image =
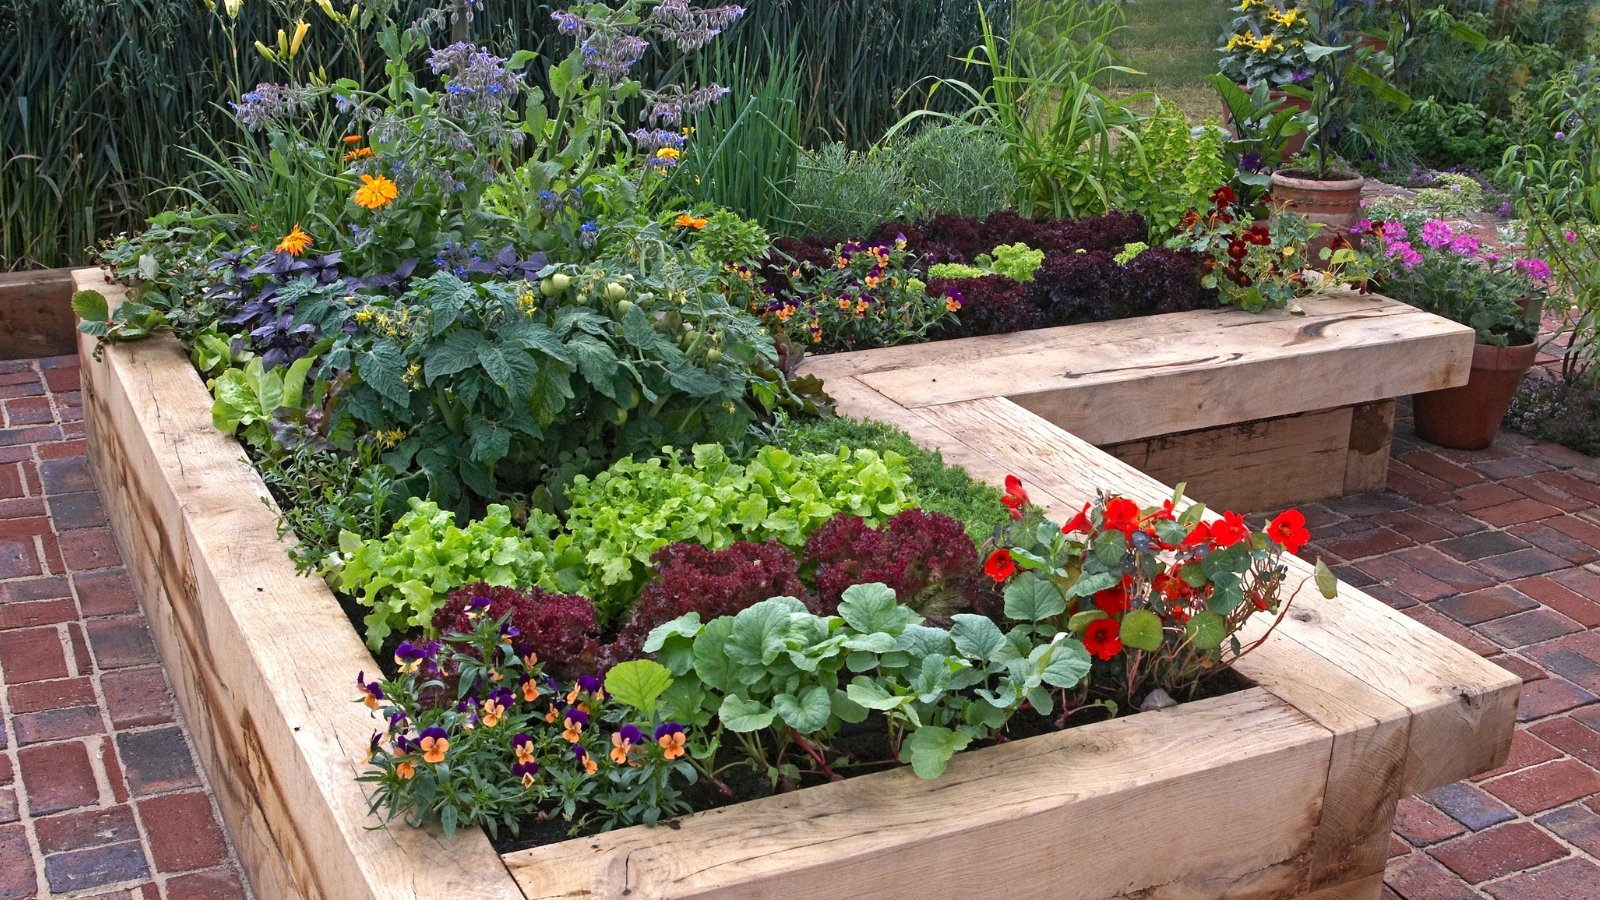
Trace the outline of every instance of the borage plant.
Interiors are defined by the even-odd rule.
[[[1309,539],[1303,514],[1291,508],[1270,521],[1262,531],[1252,531],[1242,516],[1231,511],[1211,517],[1199,503],[1182,509],[1182,487],[1160,507],[1142,508],[1135,501],[1116,495],[1100,495],[1063,526],[1025,514],[1004,531],[985,563],[985,572],[1005,586],[1005,614],[1011,619],[1038,623],[1047,632],[1059,629],[1079,636],[1096,661],[1089,682],[1090,695],[1122,704],[1165,704],[1154,691],[1191,696],[1205,680],[1224,671],[1261,644],[1282,619],[1299,588],[1285,595],[1290,575],[1281,555],[1298,552]],[[1243,640],[1239,633],[1258,611],[1274,615],[1273,623],[1256,638]],[[1333,573],[1319,559],[1314,580],[1325,598],[1337,594]],[[1011,479],[1011,496],[1027,501],[1020,483]]]

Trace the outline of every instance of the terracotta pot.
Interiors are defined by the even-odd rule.
[[[1422,439],[1447,448],[1476,451],[1487,447],[1493,442],[1518,386],[1535,361],[1538,343],[1531,343],[1506,347],[1475,345],[1468,384],[1459,387],[1417,394],[1413,397],[1416,433]]]
[[[1319,259],[1321,250],[1330,246],[1339,235],[1348,235],[1349,228],[1358,220],[1364,177],[1350,176],[1324,180],[1318,179],[1307,173],[1282,169],[1272,175],[1272,195],[1290,210],[1325,226],[1307,249],[1312,260]]]
[[[1268,98],[1278,102],[1276,109],[1293,109],[1308,112],[1311,108],[1311,102],[1308,98],[1294,97],[1283,91],[1271,90]],[[1285,139],[1282,159],[1287,160],[1299,155],[1303,149],[1310,132],[1304,130]],[[1223,122],[1232,132],[1232,122],[1231,110],[1225,102],[1223,108]],[[1245,84],[1239,84],[1240,88],[1248,92],[1250,90]]]

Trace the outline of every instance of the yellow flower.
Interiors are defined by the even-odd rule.
[[[368,209],[375,210],[388,205],[398,198],[398,186],[384,175],[361,175],[362,185],[356,190],[352,201],[358,206]]]
[[[300,224],[296,223],[290,233],[281,239],[275,249],[279,252],[286,252],[293,256],[297,256],[313,245],[313,238],[301,228]]]
[[[660,159],[673,160],[678,160],[681,156],[681,151],[672,147],[662,147],[656,151],[655,156]]]

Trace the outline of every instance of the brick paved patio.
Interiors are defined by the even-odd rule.
[[[1600,460],[1507,433],[1485,452],[1450,451],[1419,443],[1401,418],[1386,492],[1357,495],[1305,508],[1317,542],[1312,547],[1348,582],[1522,676],[1524,684],[1511,760],[1498,770],[1403,801],[1398,809],[1384,896],[1420,900],[1493,897],[1503,900],[1600,899],[1600,633]]]
[[[1402,416],[1388,490],[1305,507],[1321,552],[1344,579],[1522,676],[1525,684],[1512,760],[1500,770],[1401,802],[1384,896],[1420,900],[1491,897],[1508,900],[1600,898],[1600,508],[1600,460],[1507,434],[1491,450],[1467,454],[1418,444]],[[52,895],[187,898],[245,896],[238,870],[111,538],[84,462],[76,359],[0,363],[0,711],[0,900]]]
[[[85,464],[76,357],[0,363],[0,715],[0,899],[53,896],[189,900],[246,897],[234,856],[191,748]]]

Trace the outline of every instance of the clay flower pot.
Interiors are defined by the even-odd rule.
[[[1479,344],[1474,347],[1472,364],[1468,383],[1463,386],[1414,395],[1414,415],[1416,432],[1422,439],[1446,448],[1469,450],[1484,449],[1493,442],[1518,386],[1535,361],[1538,342],[1504,347]]]
[[[1317,260],[1322,249],[1331,246],[1336,237],[1347,234],[1359,216],[1361,194],[1365,179],[1358,175],[1321,180],[1308,173],[1291,170],[1281,170],[1272,174],[1272,196],[1289,209],[1324,227],[1308,248],[1310,259]]]

